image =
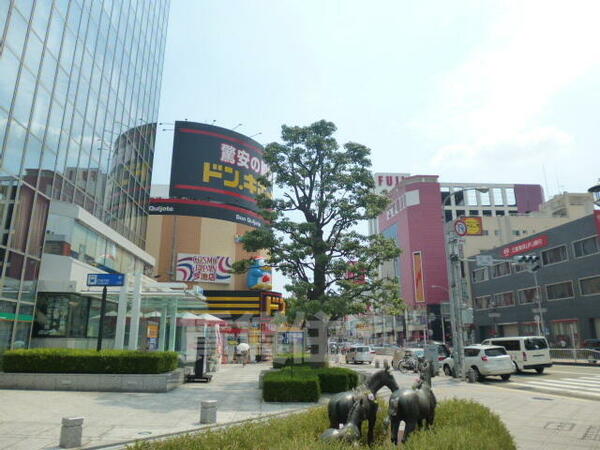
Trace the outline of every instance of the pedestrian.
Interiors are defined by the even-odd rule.
[[[250,347],[247,343],[241,342],[243,343],[238,344],[236,348],[237,354],[238,354],[238,358],[241,358],[243,366],[245,366],[248,358],[248,354]]]

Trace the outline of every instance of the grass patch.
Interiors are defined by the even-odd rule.
[[[275,418],[264,422],[250,423],[217,431],[209,431],[193,435],[188,435],[163,441],[140,442],[127,448],[138,450],[207,450],[216,449],[239,450],[290,449],[298,450],[347,449],[350,445],[342,443],[324,443],[319,441],[319,436],[328,426],[326,407],[316,407],[304,412],[281,418]],[[486,407],[473,401],[461,400],[440,401],[435,423],[432,429],[413,433],[404,448],[408,450],[430,450],[434,449],[455,450],[472,449],[493,450],[512,450],[516,449],[513,439],[500,419]],[[384,427],[383,420],[387,415],[387,402],[380,401],[380,408],[375,429],[375,444],[368,448],[366,441],[367,422],[363,423],[361,440],[358,446],[352,448],[371,449],[393,449],[389,434],[389,427]]]
[[[154,374],[167,372],[177,369],[177,352],[149,352],[122,350],[103,350],[99,352],[93,350],[54,348],[41,348],[39,349],[23,349],[6,351],[3,356],[3,368],[4,372],[29,373],[98,373],[121,374]]]

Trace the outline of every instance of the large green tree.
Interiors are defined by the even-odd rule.
[[[396,258],[400,252],[393,241],[380,235],[364,236],[355,229],[359,222],[374,218],[385,209],[389,201],[385,196],[374,193],[374,183],[370,168],[370,149],[361,144],[350,142],[340,147],[333,136],[336,128],[333,123],[322,120],[306,127],[282,125],[282,143],[272,143],[265,146],[264,159],[270,165],[271,178],[261,178],[260,182],[273,188],[278,195],[271,197],[259,195],[258,204],[270,225],[246,233],[242,238],[244,248],[251,252],[266,248],[269,253],[269,263],[280,270],[290,282],[285,286],[293,298],[292,309],[310,314],[322,311],[334,318],[364,311],[368,305],[401,305],[397,280],[378,278],[377,273],[382,262]],[[238,273],[247,270],[250,261],[238,261],[233,267]]]

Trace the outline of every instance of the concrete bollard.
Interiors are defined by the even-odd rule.
[[[379,360],[375,360],[375,368],[380,368],[380,364]]]
[[[217,422],[217,400],[204,400],[206,401],[201,401],[200,422],[202,424],[213,424]]]
[[[83,417],[63,417],[62,422],[59,445],[62,448],[70,448],[81,447],[82,443],[82,427],[84,419]]]

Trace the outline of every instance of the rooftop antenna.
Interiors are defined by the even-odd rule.
[[[262,132],[259,132],[250,136],[249,137],[249,138],[253,138],[254,137],[262,134]]]
[[[231,129],[232,131],[239,127],[243,125],[242,123],[238,123],[236,126]]]

